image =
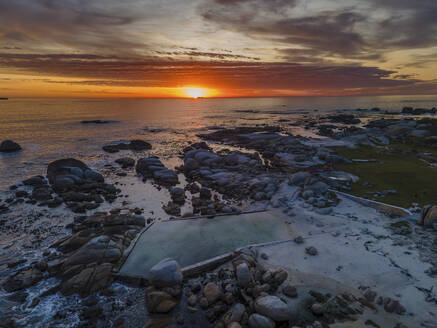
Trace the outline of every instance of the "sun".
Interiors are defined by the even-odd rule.
[[[182,90],[185,96],[188,97],[197,99],[198,98],[207,96],[207,89],[203,88],[195,87],[183,87]]]

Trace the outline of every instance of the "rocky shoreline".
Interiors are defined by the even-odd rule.
[[[382,312],[397,315],[382,322],[398,322],[389,327],[414,327],[406,324],[410,310],[392,295],[387,296],[367,286],[360,289],[362,295],[351,293],[335,295],[315,285],[302,293],[286,280],[294,275],[292,271],[265,263],[269,256],[248,248],[231,261],[196,278],[184,279],[176,262],[169,260],[160,266],[173,272],[173,282],[161,284],[159,272],[146,286],[126,286],[133,295],[146,295],[141,302],[145,314],[136,316],[143,319],[139,326],[129,309],[134,307],[130,298],[117,294],[114,270],[122,261],[125,252],[142,229],[156,220],[202,215],[214,219],[215,215],[238,213],[246,209],[276,209],[292,220],[299,220],[298,211],[304,211],[310,217],[334,217],[345,200],[332,191],[353,192],[359,182],[364,185],[363,176],[347,172],[347,168],[365,163],[345,155],[348,149],[366,147],[386,153],[395,153],[407,157],[415,156],[432,166],[437,160],[433,153],[437,138],[437,124],[433,118],[411,117],[434,112],[404,109],[400,117],[368,117],[367,112],[380,113],[374,109],[362,112],[363,116],[343,113],[272,126],[265,125],[219,128],[200,135],[176,154],[178,165],[171,167],[162,159],[147,153],[153,146],[145,140],[135,140],[103,146],[103,150],[110,154],[124,153],[99,173],[77,159],[62,159],[48,164],[46,176],[34,176],[10,188],[7,198],[0,202],[0,231],[2,235],[18,236],[2,247],[6,254],[1,259],[3,296],[10,311],[0,316],[0,327],[20,327],[29,325],[26,316],[37,311],[46,298],[56,295],[66,298],[80,296],[78,302],[57,312],[41,326],[102,327],[252,327],[355,327],[346,323],[359,321],[367,311],[380,307]],[[383,234],[397,236],[393,241],[394,247],[417,249],[420,258],[415,260],[429,265],[423,276],[434,281],[437,274],[437,214],[435,207],[416,204],[411,199],[413,216],[401,219],[389,213],[378,227]],[[140,190],[146,186],[164,195],[158,207],[162,216],[129,200],[135,193],[129,194],[129,183]],[[317,131],[321,138],[317,139],[291,135],[286,129],[289,124]],[[305,256],[316,259],[324,254],[324,250],[305,244]],[[437,298],[432,288],[419,287],[426,296],[421,302],[437,304]],[[392,265],[410,279],[421,281],[425,279],[408,272],[413,268]],[[424,327],[433,327],[428,315],[414,314]],[[297,311],[291,313],[288,307],[296,298],[301,300]],[[31,257],[16,256],[26,248],[33,251]],[[26,242],[18,237],[23,231],[34,237]],[[40,225],[45,220],[59,221],[59,225]],[[50,282],[49,287],[34,294],[33,290]],[[378,327],[377,316],[365,325]],[[322,228],[327,223],[305,223]],[[305,240],[299,235],[294,244],[299,245]],[[356,221],[367,220],[358,213]],[[74,323],[68,324],[68,316],[74,317]],[[89,124],[103,124],[98,120]]]

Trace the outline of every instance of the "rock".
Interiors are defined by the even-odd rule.
[[[3,287],[7,293],[27,288],[35,284],[41,280],[43,276],[41,271],[36,268],[26,268],[12,275],[4,280]]]
[[[249,318],[248,323],[250,328],[273,328],[276,326],[274,321],[269,318],[266,317],[256,313],[253,313]]]
[[[307,248],[306,247],[305,252],[309,255],[314,256],[318,254],[318,252],[316,248],[312,246]]]
[[[183,277],[180,266],[174,259],[166,258],[151,268],[149,272],[149,280],[151,284],[157,287],[169,287],[180,284],[182,281]]]
[[[300,186],[304,184],[305,182],[305,181],[312,175],[308,172],[301,171],[303,172],[298,172],[292,175],[290,179],[290,184],[293,185],[298,185]]]
[[[80,272],[61,284],[61,291],[65,296],[71,295],[75,293],[79,294],[81,297],[85,297],[95,292],[105,288],[109,286],[113,282],[112,271],[113,265],[109,263],[95,264],[95,263],[87,266]]]
[[[171,189],[170,194],[173,201],[174,202],[180,204],[184,204],[185,202],[185,193],[184,189],[177,187],[175,187]]]
[[[184,171],[186,172],[190,172],[199,168],[199,164],[198,163],[195,159],[191,158],[188,158],[184,163]]]
[[[23,181],[24,186],[25,185],[32,186],[36,186],[43,185],[47,184],[45,178],[41,176],[35,176],[33,177],[32,177]]]
[[[131,158],[127,157],[123,157],[116,160],[114,161],[118,164],[123,168],[135,167],[135,160]]]
[[[5,140],[1,142],[0,147],[0,152],[14,152],[19,151],[22,149],[20,145],[17,143],[11,140]]]
[[[152,318],[147,321],[143,328],[175,328],[175,326],[174,319],[171,317],[165,317],[161,318]]]
[[[202,186],[200,190],[200,197],[201,199],[205,199],[207,200],[211,199],[212,193],[211,195],[211,190],[208,188]]]
[[[415,129],[416,130],[412,130],[409,134],[410,136],[422,138],[427,137],[431,135],[431,132],[427,130],[423,130]]]
[[[252,278],[252,276],[248,266],[247,263],[243,262],[236,267],[236,274],[239,286],[244,287],[242,288],[247,288],[251,282]]]
[[[151,144],[145,141],[141,140],[132,140],[128,143],[119,143],[106,145],[102,147],[103,150],[109,153],[115,153],[121,151],[119,150],[124,150],[141,151],[148,150],[152,148]]]
[[[33,189],[32,194],[32,198],[36,200],[37,201],[44,201],[52,199],[51,190],[47,185],[42,185]]]
[[[47,172],[47,177],[52,185],[55,181],[56,177],[61,176],[65,176],[69,177],[74,181],[78,181],[77,179],[83,179],[83,172],[90,168],[86,164],[78,160],[71,158],[66,158],[68,159],[63,159],[52,162],[48,165]]]
[[[283,294],[291,298],[296,298],[298,296],[297,289],[295,286],[292,286],[288,284],[284,286],[282,290]]]
[[[103,124],[116,123],[119,121],[107,120],[102,120],[98,119],[96,120],[84,120],[79,123],[84,124]]]
[[[368,301],[373,302],[375,301],[377,294],[376,292],[369,289],[364,293],[365,298],[366,298]]]
[[[312,190],[316,195],[323,194],[329,189],[329,187],[326,183],[319,181],[305,187],[307,188],[305,189],[308,190]]]
[[[322,304],[318,303],[314,303],[311,307],[311,310],[313,314],[319,316],[323,314],[324,312],[324,308]]]
[[[406,311],[406,310],[399,302],[399,301],[388,298],[384,301],[384,309],[386,312],[393,313],[393,312],[400,315],[404,314]]]
[[[245,313],[246,309],[244,305],[240,303],[237,303],[232,307],[230,311],[229,311],[225,314],[223,319],[225,324],[228,325],[232,323],[233,322],[240,322],[242,318],[244,313]]]
[[[146,297],[146,305],[150,313],[167,313],[171,311],[177,304],[171,295],[163,291],[148,291]]]
[[[294,242],[297,244],[302,244],[304,241],[302,236],[296,236],[298,237],[294,238]]]
[[[212,282],[209,282],[204,288],[203,292],[209,304],[212,304],[219,300],[222,296],[222,291],[220,287],[216,284]]]
[[[197,303],[198,297],[194,294],[192,295],[189,297],[188,296],[187,303],[190,306],[195,306]]]
[[[421,217],[418,223],[426,227],[432,227],[435,222],[436,224],[437,220],[437,206],[425,205],[427,206],[424,206],[421,213]]]
[[[266,296],[258,298],[255,303],[255,308],[256,312],[271,319],[275,321],[285,321],[290,319],[290,314],[287,305],[280,299],[278,297],[269,295],[270,296]]]
[[[273,277],[273,284],[277,286],[279,286],[287,279],[288,275],[287,271],[284,270],[280,268],[274,272]]]
[[[168,214],[170,215],[179,216],[181,215],[181,209],[179,205],[171,201],[167,203],[169,204],[163,206],[164,211]]]
[[[101,174],[94,171],[90,169],[85,169],[83,173],[85,179],[97,182],[104,182],[104,179],[102,175]]]
[[[330,115],[326,118],[331,122],[336,123],[340,123],[344,124],[353,125],[361,123],[361,120],[357,118],[353,115],[349,114],[339,114],[337,115]]]
[[[208,308],[209,304],[209,303],[206,297],[201,297],[199,301],[199,304],[202,309],[204,309]]]

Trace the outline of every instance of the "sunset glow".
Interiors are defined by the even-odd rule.
[[[437,66],[436,1],[357,0],[332,2],[328,0],[305,1],[301,0],[169,0],[164,3],[150,0],[106,1],[68,1],[0,0],[0,97],[154,97],[200,98],[206,97],[330,96],[437,94]]]
[[[186,97],[193,98],[205,97],[208,95],[208,91],[206,89],[197,87],[184,87],[182,89]]]

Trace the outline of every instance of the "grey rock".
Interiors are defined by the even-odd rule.
[[[318,252],[316,248],[312,246],[307,248],[306,247],[305,252],[309,255],[314,256],[318,254]]]
[[[269,318],[266,317],[256,313],[253,313],[249,318],[248,323],[250,328],[274,328],[276,325],[274,321]]]
[[[290,314],[287,305],[280,299],[278,297],[269,295],[270,296],[266,296],[258,298],[255,303],[255,308],[256,312],[260,314],[268,317],[276,321],[285,321],[290,319]]]
[[[174,259],[166,258],[151,268],[149,272],[149,279],[152,285],[159,287],[169,287],[180,284],[182,281],[183,277],[180,266]]]
[[[247,263],[243,262],[244,263],[240,263],[236,268],[236,274],[238,282],[239,285],[244,288],[248,287],[252,279],[252,276],[248,266]]]
[[[244,305],[240,303],[237,303],[226,313],[223,319],[225,324],[228,325],[233,322],[240,322],[246,309]]]
[[[114,161],[118,164],[123,168],[127,168],[135,166],[135,160],[132,158],[127,157],[123,157],[116,160]]]
[[[294,174],[293,174],[290,179],[290,184],[295,185],[301,185],[312,175],[308,172],[298,172]]]

